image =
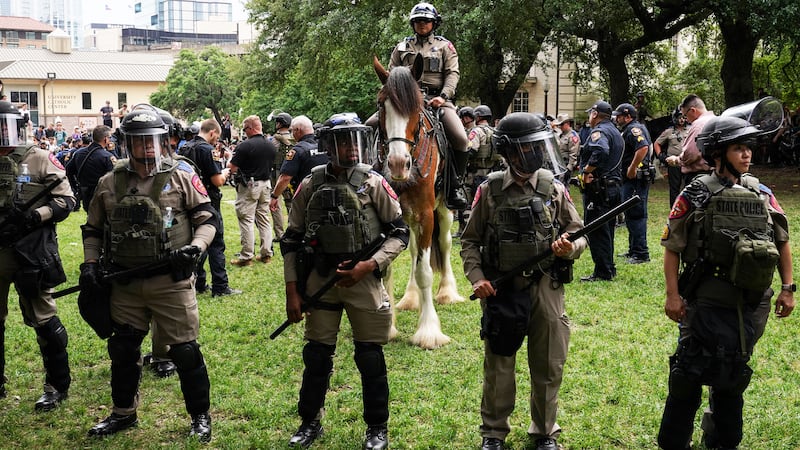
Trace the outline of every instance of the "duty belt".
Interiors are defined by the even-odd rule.
[[[423,86],[419,88],[423,94],[428,97],[434,97],[439,96],[441,92],[441,88],[436,88],[432,86]]]

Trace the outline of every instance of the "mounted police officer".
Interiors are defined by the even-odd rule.
[[[516,391],[515,368],[516,353],[527,335],[528,339],[528,361],[531,372],[531,424],[527,433],[535,440],[536,450],[555,450],[561,429],[556,420],[558,396],[570,333],[564,305],[564,283],[571,281],[571,262],[580,256],[588,242],[583,238],[570,242],[567,234],[583,229],[583,223],[564,186],[549,168],[560,172],[560,157],[554,135],[545,122],[530,113],[512,113],[501,119],[493,136],[493,146],[510,167],[502,172],[493,172],[479,188],[472,206],[472,214],[461,239],[464,271],[484,309],[481,332],[484,343],[484,376],[481,415],[482,448],[486,450],[504,449],[504,439],[510,431],[509,417],[514,408]],[[555,255],[515,276],[508,284],[494,286],[489,280],[506,273],[550,247]]]
[[[633,105],[626,103],[621,103],[614,112],[616,122],[622,133],[624,145],[621,167],[624,171],[622,179],[621,201],[626,201],[634,196],[638,195],[642,201],[625,213],[625,221],[629,236],[629,247],[627,253],[627,262],[631,264],[645,263],[650,261],[649,250],[647,243],[647,205],[650,186],[655,179],[654,167],[651,172],[651,160],[650,149],[651,141],[648,130],[637,120],[637,112]]]
[[[620,203],[621,163],[624,144],[621,134],[611,122],[612,109],[610,104],[604,101],[599,101],[587,110],[592,128],[590,134],[582,148],[579,161],[584,207],[584,220],[590,222],[606,213]],[[581,281],[591,282],[613,279],[616,275],[616,268],[614,262],[614,225],[613,221],[594,232],[588,234],[592,259],[594,263],[594,269],[591,275],[582,277]]]
[[[707,163],[714,168],[712,173],[697,177],[681,192],[672,208],[662,239],[666,288],[665,312],[669,318],[682,324],[677,351],[670,359],[669,391],[658,437],[659,446],[665,449],[690,449],[695,413],[700,404],[703,385],[708,385],[712,413],[703,420],[704,442],[708,448],[737,448],[742,438],[743,393],[749,384],[752,372],[748,362],[754,346],[766,324],[772,292],[770,287],[776,266],[783,284],[775,304],[775,312],[778,318],[790,316],[795,304],[787,218],[771,191],[748,172],[756,138],[761,132],[743,119],[725,116],[710,118],[698,136],[697,146]]]
[[[408,244],[409,230],[403,220],[397,197],[385,179],[371,169],[372,162],[367,153],[371,148],[369,140],[372,128],[362,125],[353,113],[333,115],[319,131],[319,145],[330,157],[330,164],[315,167],[297,188],[289,215],[289,224],[280,248],[284,256],[288,321],[295,322],[302,320],[304,315],[301,309],[303,293],[313,294],[333,275],[342,276],[338,283],[321,297],[312,314],[306,316],[305,338],[307,342],[303,350],[304,371],[298,406],[302,424],[288,443],[292,446],[307,447],[324,432],[321,423],[324,411],[324,402],[333,366],[333,359],[342,312],[346,312],[352,328],[355,351],[354,359],[361,376],[363,395],[363,418],[367,425],[364,448],[377,450],[388,448],[389,386],[382,346],[388,342],[393,313],[379,275]],[[349,269],[343,265],[357,253],[380,240],[381,232],[387,236],[375,253]]]
[[[402,40],[392,52],[389,68],[401,66],[412,67],[417,56],[421,55],[424,62],[422,77],[419,82],[429,106],[439,108],[442,113],[441,119],[451,148],[452,167],[454,172],[450,177],[446,202],[449,208],[455,210],[467,208],[467,200],[462,187],[462,180],[466,172],[469,157],[467,137],[457,115],[455,107],[452,103],[460,76],[457,51],[451,42],[442,36],[434,36],[434,31],[441,25],[442,17],[431,3],[418,3],[412,9],[409,15],[409,23],[415,34]]]
[[[35,403],[35,411],[51,411],[67,398],[71,380],[67,350],[68,334],[57,314],[56,304],[51,295],[53,287],[67,280],[59,256],[55,224],[65,219],[77,204],[68,183],[63,181],[27,209],[21,208],[54,181],[65,178],[65,169],[53,154],[27,142],[25,124],[18,110],[9,102],[0,100],[0,124],[3,130],[0,140],[0,219],[4,227],[0,227],[0,292],[3,298],[0,302],[0,398],[6,397],[5,356],[4,337],[6,320],[8,316],[8,295],[12,282],[18,294],[20,308],[25,324],[35,330],[45,370],[44,393]]]
[[[151,320],[157,324],[165,343],[169,345],[169,355],[177,367],[187,411],[191,417],[191,434],[203,443],[211,440],[210,385],[206,366],[198,343],[199,317],[194,287],[194,273],[199,256],[214,238],[219,221],[200,177],[187,162],[172,159],[164,149],[168,146],[167,129],[157,110],[137,109],[126,115],[120,126],[127,160],[101,179],[96,190],[83,230],[85,263],[81,265],[81,289],[94,289],[101,284],[101,264],[111,272],[153,265],[154,269],[111,282],[110,293],[110,316],[113,332],[108,341],[108,351],[111,362],[111,389],[114,406],[111,415],[90,429],[89,436],[107,436],[137,425],[138,390],[141,371],[141,343],[147,333]]]

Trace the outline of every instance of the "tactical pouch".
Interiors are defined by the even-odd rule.
[[[513,356],[521,346],[528,331],[531,308],[531,300],[527,288],[515,292],[512,286],[508,285],[499,288],[495,296],[487,298],[481,322],[481,338],[488,341],[489,347],[494,354],[502,356]]]
[[[763,291],[770,286],[780,255],[774,243],[766,239],[759,239],[758,236],[748,230],[739,231],[738,239],[734,246],[733,262],[730,271],[730,281],[737,287],[750,290]]]
[[[573,281],[573,273],[574,259],[555,258],[551,272],[553,279],[558,283],[563,284],[567,284]]]
[[[111,286],[105,286],[88,289],[82,289],[78,297],[78,304],[80,315],[101,339],[106,339],[111,336],[113,329],[113,324],[111,319],[110,304]]]

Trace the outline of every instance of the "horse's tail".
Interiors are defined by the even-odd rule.
[[[434,214],[434,223],[431,246],[430,263],[431,267],[434,272],[440,272],[444,266],[444,258],[450,256],[444,254],[442,251],[441,245],[438,238],[440,230],[440,222],[437,214]]]

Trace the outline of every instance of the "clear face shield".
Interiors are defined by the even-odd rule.
[[[26,144],[27,140],[26,134],[26,130],[19,115],[5,113],[7,114],[0,114],[0,128],[2,132],[0,135],[0,147],[14,147]]]
[[[507,158],[510,166],[520,176],[527,177],[540,168],[549,169],[557,178],[567,170],[563,165],[554,134],[549,129],[517,138],[506,138]]]
[[[320,148],[329,154],[332,162],[337,166],[345,168],[351,168],[360,163],[369,165],[373,165],[375,160],[371,143],[371,128],[364,126],[355,126],[351,127],[335,128],[321,133],[319,141]]]
[[[170,157],[165,155],[169,155],[169,146],[165,139],[167,135],[129,135],[124,136],[123,157],[128,158],[128,169],[146,176],[155,174],[160,170],[162,159]]]

